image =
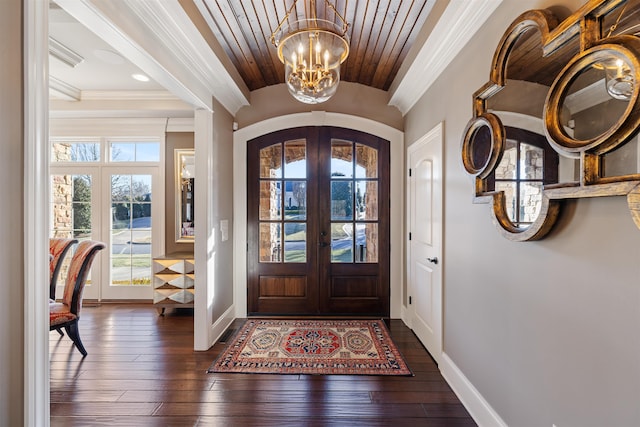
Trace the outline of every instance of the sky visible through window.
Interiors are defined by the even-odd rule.
[[[160,160],[159,143],[155,142],[129,142],[125,143],[115,142],[111,142],[111,161],[128,162],[126,161],[147,162],[156,162]]]

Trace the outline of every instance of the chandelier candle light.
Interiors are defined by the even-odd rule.
[[[278,56],[285,67],[285,83],[292,96],[303,103],[314,104],[325,102],[336,92],[340,77],[340,64],[346,60],[349,52],[349,46],[347,34],[348,24],[328,0],[324,0],[326,5],[333,13],[339,22],[331,21],[317,18],[316,4],[315,0],[309,0],[310,17],[289,22],[290,15],[299,0],[295,0],[278,26],[271,36],[271,41],[277,49]]]
[[[625,60],[614,55],[609,60],[605,61],[601,64],[597,64],[597,68],[600,67],[604,69],[605,75],[605,86],[608,94],[613,98],[619,100],[629,100],[633,93],[636,82],[629,63]],[[606,37],[608,38],[615,32],[626,9],[627,5],[625,2],[614,24],[609,29]]]
[[[635,81],[629,64],[620,58],[615,58],[604,65],[606,87],[607,91],[612,98],[620,100],[629,100],[633,93]]]

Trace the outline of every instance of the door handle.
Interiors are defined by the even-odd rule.
[[[320,240],[318,244],[319,247],[323,248],[328,246],[328,243],[321,240]],[[327,232],[325,231],[321,231],[320,234],[321,238],[327,236]]]
[[[427,258],[427,262],[428,261],[434,264],[438,264],[438,259],[437,257],[433,257],[431,258]]]

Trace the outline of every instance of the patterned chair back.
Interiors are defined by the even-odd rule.
[[[71,260],[64,290],[62,302],[70,307],[70,311],[78,316],[82,305],[82,296],[88,274],[92,263],[98,251],[104,249],[105,245],[101,242],[90,240],[84,240],[79,243]]]
[[[50,299],[54,300],[58,277],[66,255],[70,248],[79,241],[77,239],[67,238],[49,238],[49,252],[51,256],[50,265]]]

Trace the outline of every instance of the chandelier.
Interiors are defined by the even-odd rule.
[[[632,71],[631,67],[627,61],[612,55],[612,57],[597,65],[605,71],[605,85],[607,93],[613,98],[619,100],[629,100],[634,92],[634,87],[636,83]],[[627,4],[625,3],[620,12],[614,24],[609,27],[606,39],[615,33],[620,22],[626,10]],[[620,33],[625,33],[629,30],[624,30]]]
[[[603,66],[605,73],[605,83],[607,92],[612,98],[620,100],[629,100],[633,93],[635,83],[631,68],[626,62],[619,58],[604,63]]]
[[[277,49],[278,56],[285,67],[285,82],[289,91],[298,101],[309,104],[315,104],[325,102],[336,92],[340,77],[340,64],[345,61],[349,53],[349,46],[347,34],[348,24],[328,0],[324,0],[325,4],[335,15],[337,22],[317,18],[316,0],[309,0],[310,17],[304,19],[300,19],[290,22],[289,16],[299,0],[295,0],[271,36],[271,41]]]

